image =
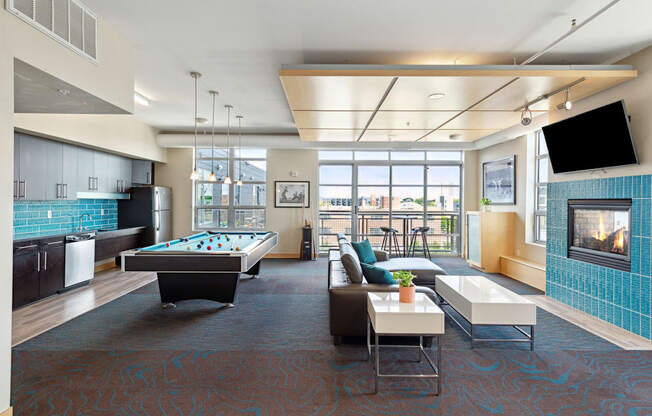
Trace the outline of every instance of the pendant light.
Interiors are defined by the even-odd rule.
[[[214,139],[215,131],[214,133],[215,127],[215,102],[218,92],[214,90],[210,90],[209,93],[212,98],[212,118],[211,141],[211,171],[207,181],[212,182],[217,182],[216,176],[214,172]]]
[[[242,186],[242,174],[241,163],[242,165],[241,156],[241,128],[242,130],[241,124],[243,117],[242,115],[235,116],[238,120],[238,179],[235,185]]]
[[[564,104],[564,108],[568,111],[570,111],[572,108],[572,103],[570,100],[571,96],[570,91],[570,86],[566,91],[566,95]]]
[[[226,142],[227,152],[231,153],[230,152],[230,113],[233,106],[228,104],[224,106],[227,110],[227,138]],[[227,175],[224,179],[224,184],[231,184],[232,182],[228,173],[227,171]]]
[[[194,80],[195,89],[194,96],[194,152],[193,157],[194,163],[193,170],[190,176],[191,181],[198,180],[200,177],[197,168],[197,164],[196,160],[197,156],[197,110],[198,105],[197,103],[198,99],[197,94],[197,88],[198,80],[201,76],[201,74],[193,71],[194,72],[189,73]]]

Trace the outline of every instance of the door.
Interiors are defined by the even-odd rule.
[[[132,159],[122,157],[120,163],[121,167],[120,172],[120,178],[123,182],[123,192],[127,192],[131,186],[132,180]]]
[[[78,189],[80,184],[84,184],[86,183],[83,177],[78,178],[78,160],[79,156],[78,147],[66,144],[63,144],[62,153],[62,162],[63,160],[62,172],[63,194],[62,199],[75,200]],[[81,191],[86,191],[86,187],[82,187]]]
[[[34,301],[39,298],[39,264],[40,256],[38,248],[34,246],[23,248],[18,248],[13,257],[13,290],[12,307],[16,308]]]
[[[467,259],[478,266],[482,266],[481,257],[481,241],[482,237],[481,232],[481,220],[480,215],[468,214],[467,217],[467,236],[466,240],[467,246]]]
[[[138,184],[143,184],[148,185],[152,184],[152,177],[151,173],[152,169],[152,162],[145,160],[133,160],[132,167],[133,171],[132,173],[133,183]]]
[[[46,200],[46,192],[47,158],[44,143],[46,141],[27,135],[21,134],[17,134],[20,142],[20,170],[19,174],[20,180],[20,188],[21,199],[34,200]]]
[[[152,211],[153,219],[152,217],[153,225],[153,236],[154,240],[153,244],[155,244],[172,239],[172,216],[170,210],[166,210],[162,211]]]
[[[64,288],[65,266],[65,245],[62,240],[61,242],[50,243],[43,247],[41,251],[41,271],[39,275],[39,296],[42,298],[52,295],[56,293]]]
[[[170,188],[162,187],[153,187],[153,210],[172,210],[172,192]]]
[[[78,158],[77,171],[78,172],[77,177],[78,178],[77,187],[77,192],[87,192],[95,190],[95,183],[94,179],[95,175],[94,170],[94,164],[95,152],[92,150],[84,148],[78,148],[77,151]]]
[[[62,178],[62,164],[63,166],[62,153],[63,145],[60,143],[48,140],[42,140],[42,151],[45,152],[46,164],[46,173],[43,179],[45,183],[45,200],[49,200],[62,199],[64,192]]]
[[[99,151],[93,151],[93,175],[96,179],[95,191],[100,192],[111,192],[110,189],[112,189],[110,183],[110,179],[111,173],[109,169],[109,155],[103,152]]]

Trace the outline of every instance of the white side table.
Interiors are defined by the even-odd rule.
[[[422,293],[416,293],[415,303],[399,303],[399,292],[369,292],[367,298],[368,321],[367,330],[367,341],[368,357],[372,358],[371,328],[373,327],[375,334],[375,356],[374,367],[375,373],[374,392],[378,392],[378,382],[380,378],[437,378],[437,396],[441,391],[441,359],[442,355],[440,337],[444,332],[444,313],[432,300]],[[381,346],[386,347],[418,348],[418,361],[421,361],[421,355],[423,354],[434,373],[430,374],[382,374],[380,370],[380,361],[379,350]],[[379,345],[379,336],[419,336],[419,345]],[[431,336],[436,338],[437,352],[436,365],[423,348],[423,336]]]

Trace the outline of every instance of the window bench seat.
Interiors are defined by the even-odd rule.
[[[505,275],[545,292],[546,280],[545,265],[540,264],[520,257],[507,255],[500,255],[500,264],[501,274]]]

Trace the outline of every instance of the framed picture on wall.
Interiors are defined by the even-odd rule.
[[[491,205],[513,205],[516,203],[515,186],[515,160],[516,156],[512,155],[503,159],[483,163],[483,197],[491,200]]]
[[[310,181],[275,181],[275,208],[299,208],[303,207],[308,208],[310,207]]]

